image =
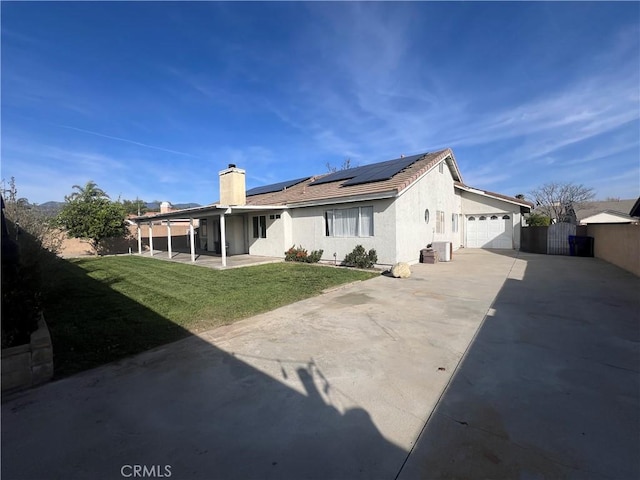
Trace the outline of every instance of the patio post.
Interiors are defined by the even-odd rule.
[[[222,266],[225,267],[227,266],[226,255],[227,255],[226,248],[226,240],[225,217],[225,213],[223,212],[220,216],[220,224],[221,244]]]
[[[195,247],[194,230],[193,219],[191,216],[190,221],[189,229],[190,239],[190,246],[191,258],[191,262],[195,262]]]
[[[150,252],[150,256],[153,256],[153,234],[152,230],[153,222],[149,222],[149,227],[148,225],[149,231],[149,238]]]
[[[141,228],[139,223],[137,223],[137,233],[138,247],[138,251],[139,255],[142,255],[142,245]]]
[[[172,257],[172,247],[171,228],[171,223],[169,219],[167,221],[167,227],[168,247],[168,256],[170,260]]]

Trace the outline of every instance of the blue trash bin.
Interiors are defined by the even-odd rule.
[[[570,256],[576,256],[576,236],[574,235],[569,235],[568,238],[569,244]]]

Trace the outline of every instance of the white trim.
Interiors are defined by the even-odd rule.
[[[479,195],[513,204],[532,209],[533,207],[527,203],[521,202],[516,201],[493,195],[490,194],[484,191],[465,186],[458,185],[454,184],[454,188],[458,188],[458,189]]]
[[[190,240],[190,246],[191,262],[194,263],[195,261],[195,248],[194,229],[193,218],[190,218],[189,230]]]

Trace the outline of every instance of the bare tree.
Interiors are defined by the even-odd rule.
[[[549,182],[529,192],[529,194],[536,206],[537,210],[557,222],[567,222],[575,218],[575,210],[580,207],[582,203],[594,198],[594,192],[592,188],[588,188],[581,184]]]
[[[358,165],[352,165],[352,162],[350,158],[345,158],[347,159],[343,160],[342,164],[339,169],[339,170],[345,170],[356,167]],[[332,166],[330,162],[327,162],[326,165],[328,172],[333,173],[337,171],[338,169],[337,167]]]
[[[12,176],[9,182],[2,180],[2,190],[5,200],[5,213],[6,217],[10,222],[10,232],[14,238],[23,233],[35,239],[35,245],[39,248],[43,248],[56,255],[60,250],[65,236],[57,229],[53,221],[40,211],[35,204],[31,204],[26,198],[19,198],[15,178]]]

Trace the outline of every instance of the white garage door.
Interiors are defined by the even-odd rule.
[[[466,225],[466,246],[469,248],[482,248],[513,249],[513,226],[511,213],[503,213],[502,214],[482,215],[468,215]]]

